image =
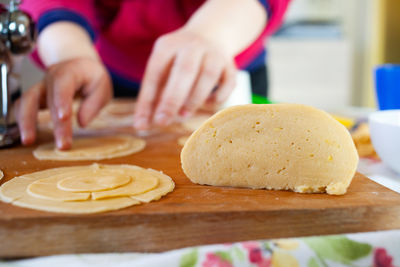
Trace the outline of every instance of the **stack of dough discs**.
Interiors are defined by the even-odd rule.
[[[330,194],[345,194],[357,168],[358,155],[351,137],[347,129],[327,113],[312,107],[294,104],[278,104],[276,105],[248,105],[231,107],[217,113],[203,124],[199,129],[194,132],[184,146],[181,153],[182,168],[191,181],[195,183],[220,186],[226,186],[273,189],[278,190],[291,190],[302,193],[323,192]]]
[[[160,172],[131,165],[107,165],[94,164],[86,166],[65,167],[46,170],[20,176],[16,177],[5,183],[0,188],[0,197],[3,201],[8,202],[18,206],[47,211],[69,213],[92,213],[101,212],[119,209],[148,202],[159,199],[174,189],[174,183],[171,178]]]
[[[36,158],[40,160],[56,160],[65,161],[88,160],[96,160],[109,159],[129,155],[140,151],[144,149],[146,142],[142,139],[137,138],[127,135],[120,135],[116,136],[108,136],[86,137],[75,138],[73,142],[71,150],[61,151],[56,149],[54,143],[47,143],[39,146],[33,153]]]

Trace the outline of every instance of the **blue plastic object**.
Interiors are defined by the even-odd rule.
[[[375,85],[378,105],[380,110],[395,109],[400,109],[400,65],[392,64],[383,64],[385,65],[380,65],[375,68]]]

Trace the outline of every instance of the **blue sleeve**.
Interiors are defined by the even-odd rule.
[[[83,16],[78,13],[68,9],[62,8],[54,9],[48,11],[41,15],[37,23],[37,28],[39,33],[46,27],[51,24],[56,22],[63,21],[67,21],[75,23],[79,25],[87,31],[93,41],[95,40],[96,34],[94,30],[88,21]]]
[[[268,17],[272,16],[271,15],[271,11],[270,6],[268,0],[259,0],[259,1],[263,6],[266,10]]]

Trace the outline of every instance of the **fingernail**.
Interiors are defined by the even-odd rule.
[[[57,148],[61,150],[64,150],[69,148],[72,142],[72,138],[63,137],[58,139],[57,138],[56,145],[57,143]]]
[[[57,113],[59,119],[61,120],[66,118],[67,117],[66,110],[62,108],[59,108],[58,113],[58,115]]]
[[[157,113],[154,117],[154,122],[159,125],[168,125],[170,120],[170,118],[165,113],[161,112],[162,113]]]
[[[21,140],[24,145],[27,145],[31,143],[32,136],[29,134],[22,132],[21,135]]]

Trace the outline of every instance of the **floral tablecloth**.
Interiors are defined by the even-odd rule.
[[[340,266],[358,267],[389,267],[400,266],[400,228],[399,230],[329,236],[318,236],[301,238],[270,240],[255,241],[227,244],[222,244],[188,248],[156,254],[130,253],[63,255],[12,261],[0,261],[0,266],[15,267],[19,266],[36,267],[48,267],[52,266],[62,267],[66,266],[80,267],[93,266],[100,267],[111,266],[122,267],[126,266],[141,267],[230,267],[238,266],[261,267],[294,267],[298,266],[315,267]],[[400,176],[389,169],[381,162],[373,159],[360,159],[359,171],[365,174],[373,180],[400,193]]]
[[[400,230],[393,231],[327,236],[244,242],[240,243],[224,244],[187,248],[158,254],[137,254],[133,253],[115,254],[87,254],[52,256],[25,260],[4,262],[0,266],[16,267],[21,266],[39,267],[62,266],[84,267],[89,266],[103,267],[110,266],[121,267],[125,266],[152,267],[231,267],[235,266],[274,267],[292,267],[301,266],[314,267],[337,266],[387,267],[400,266]]]

